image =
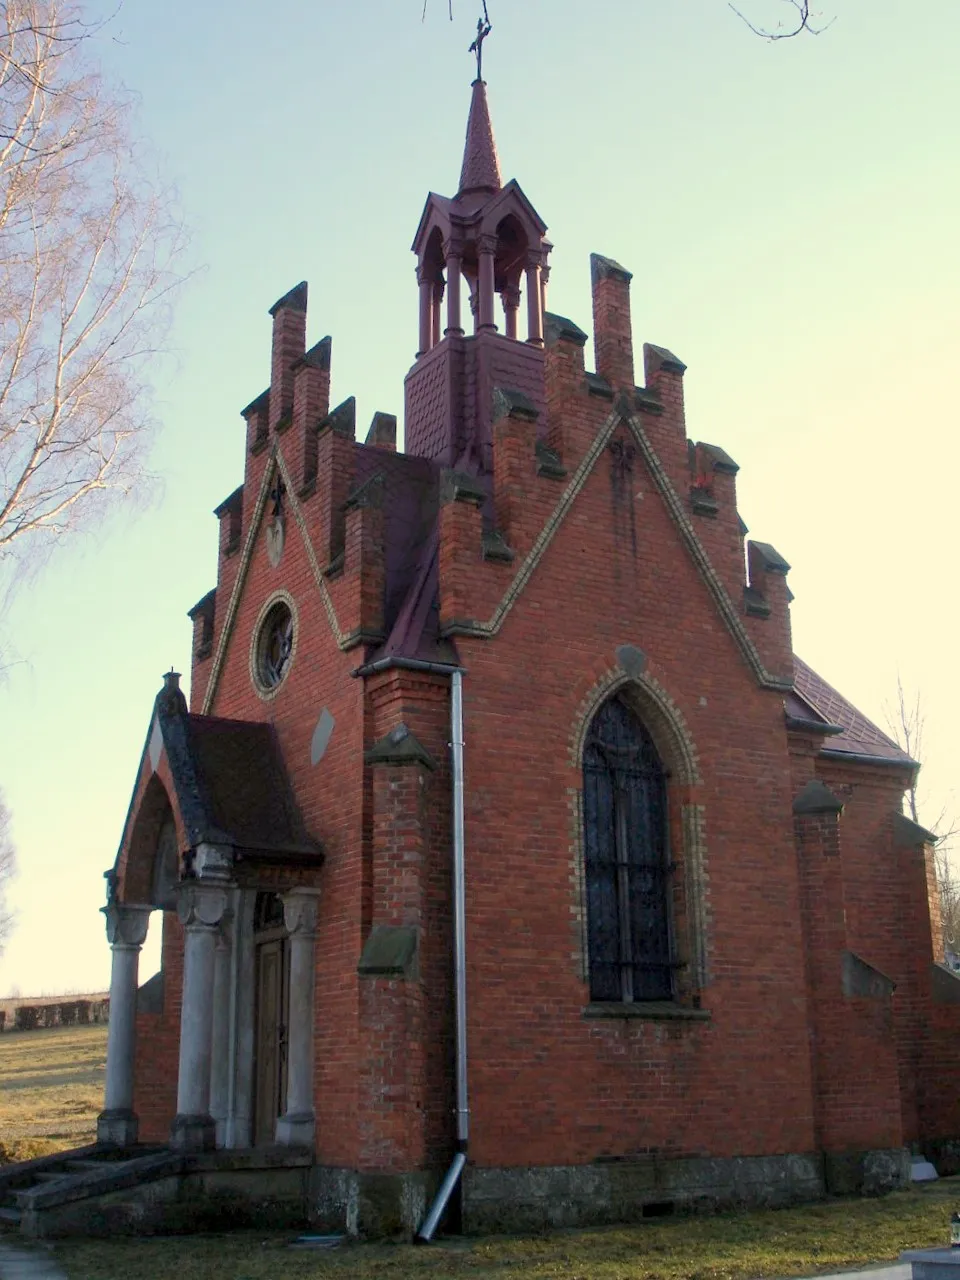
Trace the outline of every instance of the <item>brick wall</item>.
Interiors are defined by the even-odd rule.
[[[478,1166],[566,1165],[647,1153],[730,1156],[894,1146],[918,1133],[925,1102],[911,1039],[934,1019],[923,977],[930,945],[925,866],[893,844],[890,824],[902,782],[898,772],[825,765],[815,743],[785,732],[782,688],[790,668],[788,595],[782,571],[768,588],[770,615],[745,617],[743,548],[731,470],[710,473],[716,512],[699,510],[692,492],[709,456],[687,449],[681,363],[661,348],[645,349],[646,391],[635,392],[626,281],[605,276],[597,304],[601,357],[614,388],[585,378],[577,334],[553,338],[545,354],[498,337],[471,343],[486,356],[453,369],[471,340],[449,339],[421,360],[407,380],[409,440],[430,456],[456,445],[458,422],[479,422],[501,380],[522,382],[539,418],[495,423],[486,441],[496,485],[492,509],[516,557],[509,563],[484,558],[480,508],[452,499],[439,512],[440,614],[464,665],[468,983],[472,1158]],[[451,988],[449,682],[441,676],[394,670],[353,678],[366,650],[352,636],[383,591],[378,526],[340,511],[360,445],[324,426],[315,483],[286,496],[284,554],[272,564],[262,528],[244,558],[221,545],[212,654],[194,659],[193,711],[273,722],[308,829],[324,844],[317,947],[315,1094],[319,1162],[394,1171],[444,1162],[452,1147],[453,1031]],[[687,1019],[600,1017],[590,1006],[584,934],[580,751],[588,716],[617,688],[644,718],[666,765],[679,997]],[[177,924],[168,918],[164,937],[166,1004],[162,1018],[141,1016],[137,1095],[146,1136],[161,1136],[173,1115],[182,943]],[[297,647],[289,674],[273,697],[259,697],[250,680],[251,642],[268,600],[282,589],[296,606]],[[275,447],[293,474],[317,425],[296,408],[286,422],[287,381],[265,443],[247,450],[240,542],[247,540]],[[417,967],[405,976],[358,976],[357,965],[371,929],[385,923],[418,930]],[[435,769],[363,764],[363,753],[403,721],[433,758]],[[898,983],[892,1002],[842,994],[839,968],[848,949]],[[818,773],[846,804],[842,819],[793,822],[798,790]],[[322,760],[311,763],[311,737],[324,707],[336,723]],[[558,450],[567,475],[538,474],[536,438]],[[639,422],[653,457],[624,421],[596,448],[612,411]],[[298,352],[305,341],[299,322],[289,325]],[[345,565],[329,562],[346,538]],[[756,651],[773,678],[757,673]]]

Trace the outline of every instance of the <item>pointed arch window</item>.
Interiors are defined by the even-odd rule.
[[[590,726],[584,749],[584,842],[590,991],[591,1000],[630,1003],[671,1000],[675,997],[671,929],[671,868],[668,856],[666,774],[654,744],[645,727],[626,704],[615,696],[601,707]]]

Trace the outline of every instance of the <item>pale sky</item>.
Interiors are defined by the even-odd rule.
[[[633,271],[633,339],[668,346],[685,361],[689,436],[720,445],[739,462],[739,508],[754,537],[774,544],[790,563],[795,651],[880,725],[898,675],[925,700],[928,822],[944,803],[960,811],[955,548],[960,274],[957,248],[960,7],[952,0],[820,0],[834,24],[819,37],[769,44],[756,39],[720,0],[488,0],[494,28],[483,64],[504,176],[516,178],[545,220],[553,244],[549,307],[590,330],[589,253],[611,255]],[[333,404],[355,393],[361,432],[377,409],[402,414],[402,381],[417,345],[417,293],[410,245],[427,191],[455,193],[469,96],[477,3],[430,0],[424,25],[419,0],[192,1],[129,0],[98,45],[108,68],[142,97],[142,130],[160,152],[194,232],[191,261],[201,269],[181,295],[172,342],[177,358],[156,369],[158,429],[152,463],[164,484],[146,511],[130,508],[59,550],[42,575],[16,593],[1,622],[3,647],[17,659],[0,687],[0,783],[12,814],[22,873],[10,892],[21,923],[0,965],[0,993],[104,988],[110,978],[102,874],[115,855],[156,690],[170,665],[189,673],[191,628],[185,613],[216,581],[217,523],[210,512],[243,478],[243,408],[269,382],[270,305],[303,277],[310,282],[308,344],[333,334]],[[741,7],[760,23],[780,17],[777,0],[743,0]],[[157,967],[156,925],[140,971],[144,979]]]

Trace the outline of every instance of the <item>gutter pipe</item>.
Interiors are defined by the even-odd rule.
[[[427,1243],[431,1240],[452,1196],[466,1164],[469,1135],[469,1116],[467,1080],[465,885],[464,856],[464,799],[462,669],[452,669],[451,673],[451,740],[453,784],[453,857],[454,957],[456,1037],[456,1130],[457,1152],[426,1217],[415,1237],[415,1243]]]

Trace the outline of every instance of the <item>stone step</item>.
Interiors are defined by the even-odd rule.
[[[15,1228],[19,1227],[21,1216],[20,1210],[14,1207],[0,1206],[0,1228],[5,1226]]]
[[[117,1162],[107,1162],[102,1160],[88,1159],[70,1160],[64,1161],[64,1168],[70,1172],[79,1173],[85,1173],[93,1171],[98,1171],[105,1168],[111,1168],[118,1167]]]
[[[39,1172],[34,1175],[35,1182],[41,1182],[45,1183],[62,1180],[63,1178],[71,1176],[68,1170],[58,1170],[60,1171]]]

